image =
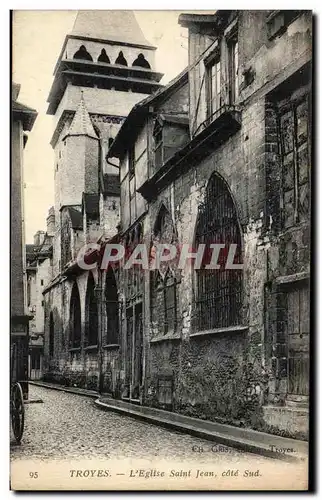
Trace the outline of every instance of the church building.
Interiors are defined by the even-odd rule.
[[[134,105],[161,87],[159,82],[163,75],[155,71],[155,48],[145,39],[132,11],[79,11],[73,29],[66,37],[54,71],[54,79],[48,98],[48,114],[54,116],[54,130],[51,142],[55,156],[54,174],[55,192],[54,219],[55,229],[53,240],[52,278],[44,290],[45,339],[43,365],[46,379],[95,389],[99,387],[106,392],[116,393],[120,375],[119,359],[118,288],[114,272],[85,271],[77,265],[77,254],[86,243],[107,241],[117,234],[120,220],[120,189],[118,159],[106,161],[106,155],[121,125]]]

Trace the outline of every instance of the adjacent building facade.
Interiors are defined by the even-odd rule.
[[[28,381],[28,340],[30,316],[27,311],[26,300],[26,264],[24,218],[24,202],[23,191],[24,187],[23,176],[23,151],[28,138],[27,132],[32,130],[37,114],[35,110],[17,101],[20,90],[20,85],[13,83],[12,86],[11,159],[11,246],[10,250],[11,260],[11,292],[10,296],[11,310],[11,356],[10,375],[12,380]],[[22,385],[25,397],[27,397],[28,386],[24,381]]]
[[[103,52],[98,38],[89,46],[79,34],[71,36],[74,45],[59,61],[50,100],[50,111],[58,115],[53,141],[57,154],[53,280],[45,290],[45,355],[48,377],[101,390],[114,397],[202,418],[299,437],[307,437],[308,425],[310,337],[309,316],[311,114],[312,15],[305,11],[218,11],[213,15],[182,14],[178,20],[189,32],[189,67],[162,89],[150,58],[153,49],[139,47],[150,66],[135,70],[119,63],[85,61],[71,58],[75,47],[84,42],[87,52]],[[144,244],[150,257],[158,243],[188,245],[195,254],[200,245],[220,244],[219,269],[207,270],[207,255],[196,270],[191,264],[180,270],[174,261],[164,262],[159,270],[144,270],[138,265],[126,267],[126,259],[118,266],[101,269],[101,252],[94,251],[87,253],[92,269],[85,273],[76,262],[77,252],[88,241],[98,242],[103,250],[106,242],[123,243],[127,257],[138,244]],[[63,98],[55,91],[57,79],[67,82]],[[226,269],[226,262],[233,257],[236,269]],[[130,112],[129,91],[136,103]],[[133,77],[132,72],[141,71],[143,80]],[[118,121],[114,128],[109,125],[113,115]],[[88,68],[98,65],[94,77]],[[124,46],[122,57],[130,61]],[[106,41],[106,54],[111,58]]]

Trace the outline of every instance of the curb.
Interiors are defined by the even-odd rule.
[[[104,403],[98,398],[94,403],[104,411],[113,411],[126,416],[136,418],[140,420],[146,421],[152,424],[185,433],[204,439],[228,446],[247,452],[287,462],[300,462],[306,460],[305,455],[301,456],[297,456],[293,453],[281,453],[273,450],[267,445],[258,443],[247,439],[231,436],[217,432],[207,430],[183,423],[175,422],[168,419],[151,415],[143,414],[132,409],[124,408]]]
[[[33,385],[49,389],[51,389],[63,392],[70,393],[77,395],[89,397],[93,398],[97,398],[99,395],[97,392],[93,391],[78,389],[76,389],[68,387],[60,386],[52,384],[33,381],[31,381],[27,382],[31,385]]]

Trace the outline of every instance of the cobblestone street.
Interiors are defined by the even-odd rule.
[[[11,455],[11,460],[28,459],[56,460],[71,459],[112,459],[116,458],[171,459],[181,463],[185,461],[207,464],[224,462],[233,466],[234,462],[244,459],[257,466],[261,462],[268,463],[269,459],[225,447],[225,451],[217,451],[215,443],[184,434],[172,431],[111,412],[105,412],[96,407],[93,399],[30,385],[30,399],[42,399],[43,403],[26,404],[25,429],[21,446],[15,445],[11,439],[12,450]]]

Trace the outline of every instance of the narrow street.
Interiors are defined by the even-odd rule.
[[[260,462],[267,463],[272,460],[251,454],[241,452],[232,448],[221,447],[215,443],[184,434],[172,431],[111,412],[105,412],[96,407],[93,399],[40,387],[30,385],[30,399],[42,399],[44,403],[37,403],[26,405],[25,428],[23,439],[19,447],[11,438],[11,460],[22,460],[30,458],[34,460],[94,459],[134,458],[151,459],[170,459],[181,463],[186,461],[207,464],[225,463],[232,466],[243,458],[251,465],[258,466]]]

